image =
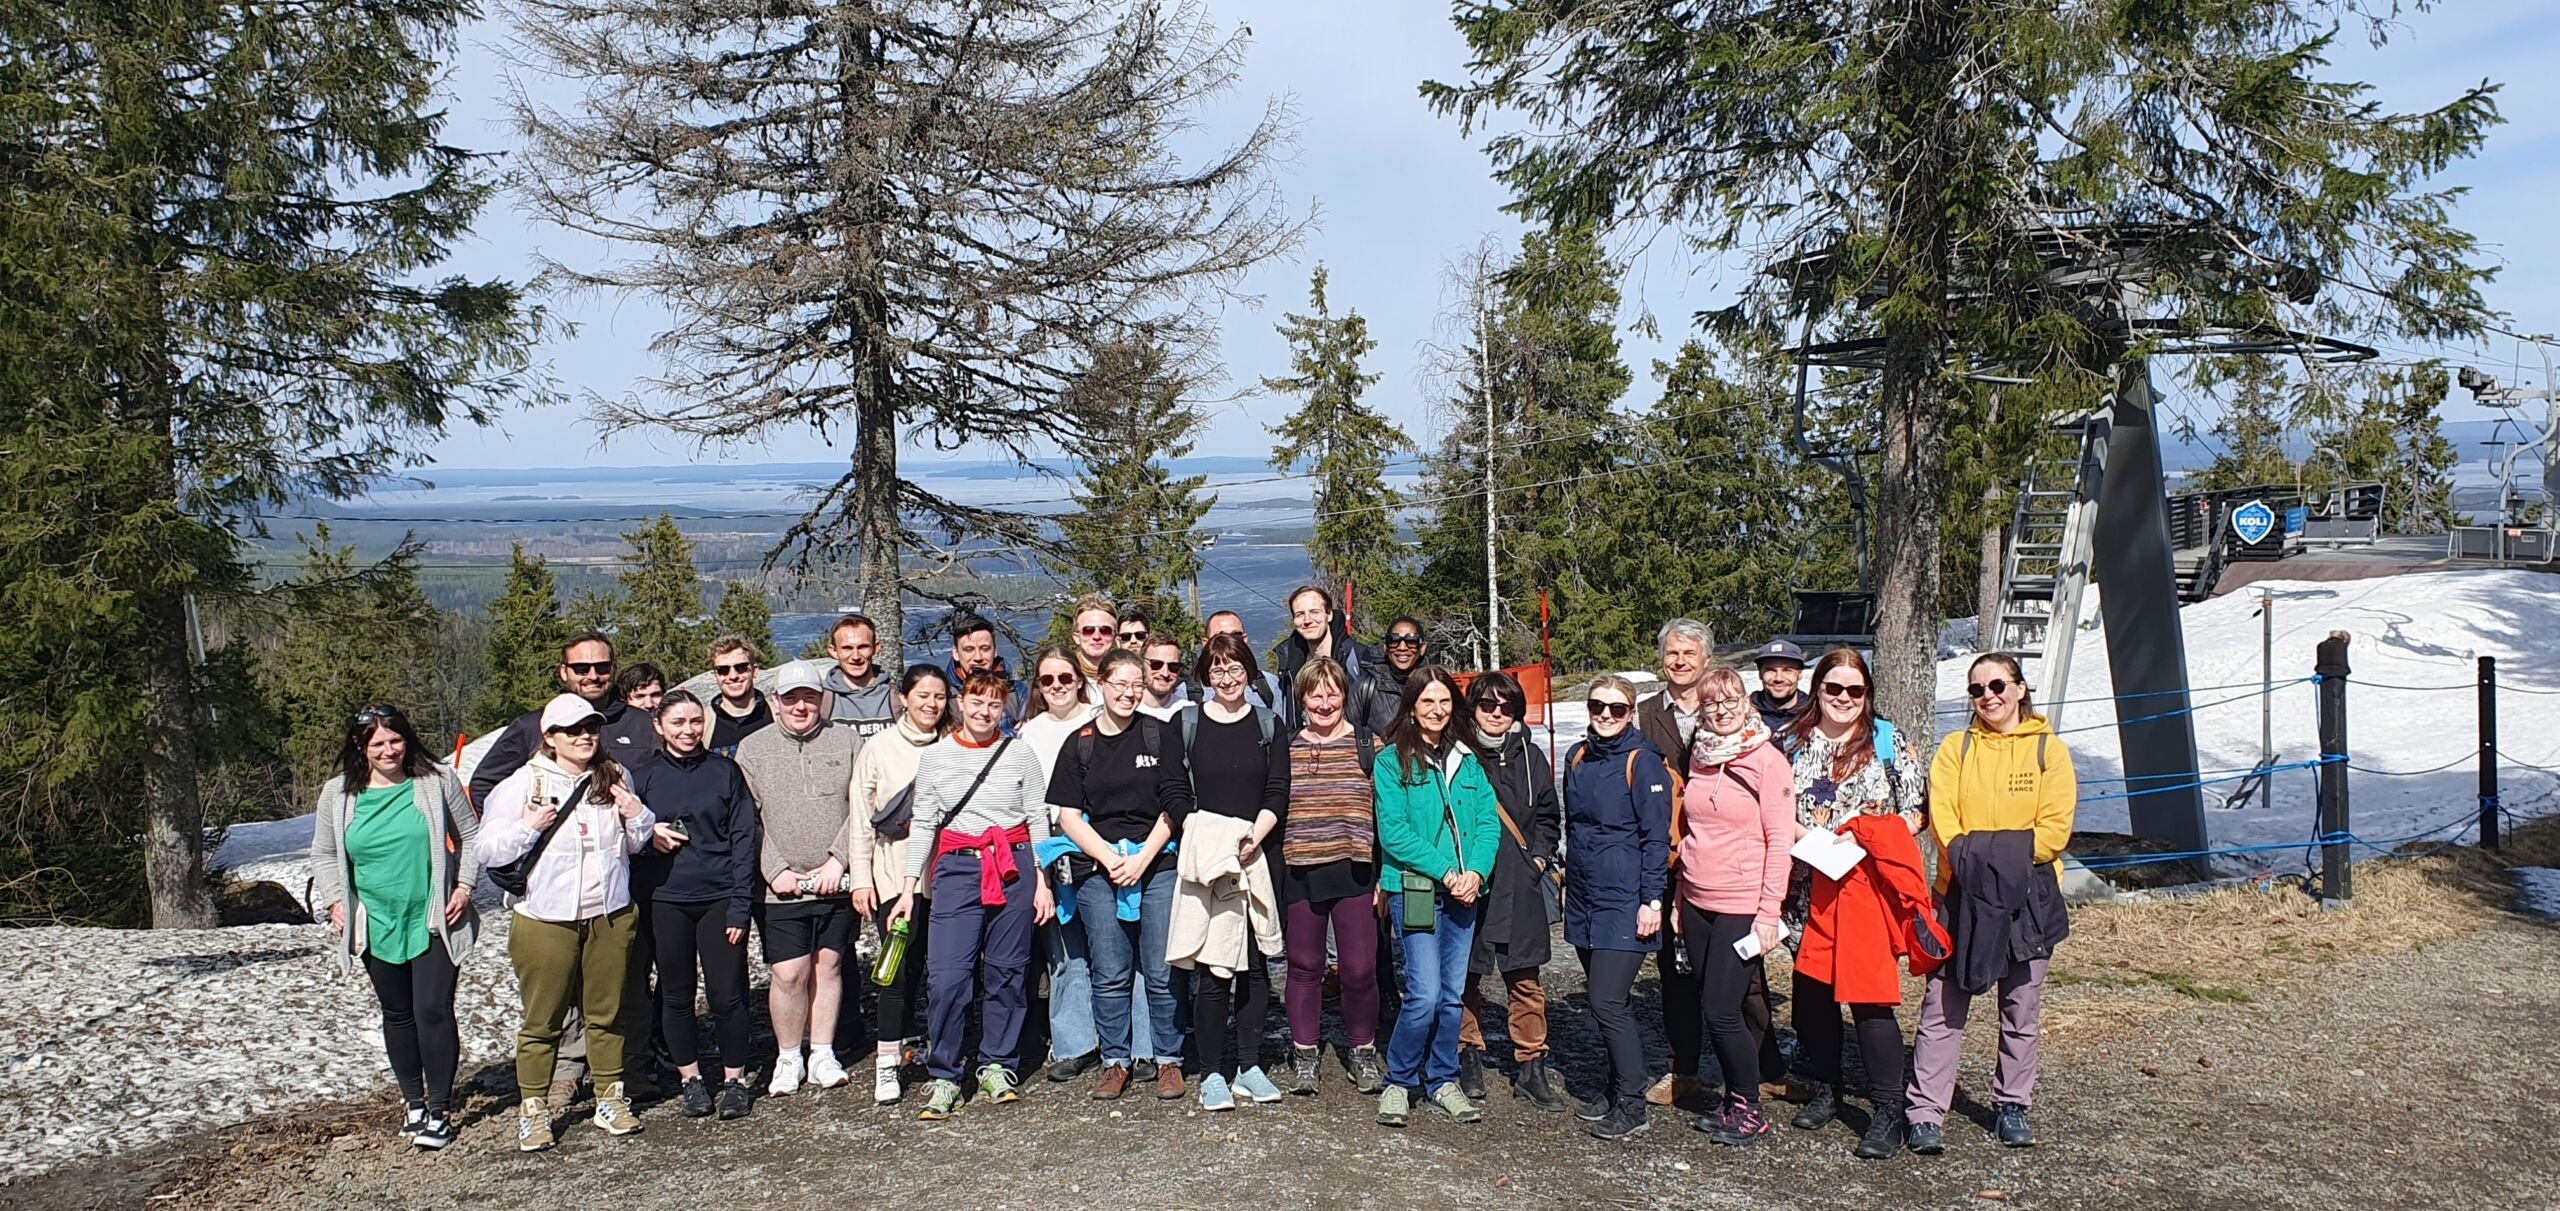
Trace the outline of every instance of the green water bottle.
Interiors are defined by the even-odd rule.
[[[900,917],[890,926],[872,974],[872,981],[876,986],[889,987],[898,980],[910,937],[910,918]]]

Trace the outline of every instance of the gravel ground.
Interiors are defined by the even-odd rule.
[[[536,1205],[537,1192],[631,1211],[820,1201],[977,1207],[1218,1206],[1245,1200],[1332,1209],[1395,1203],[1431,1207],[1911,1207],[1983,1205],[2204,1208],[2321,1205],[2485,1207],[2546,1204],[2560,1165],[2546,1143],[2560,1128],[2547,1085],[2560,1035],[2560,931],[2525,917],[2505,917],[2458,942],[2338,966],[2323,980],[2235,1001],[2194,1001],[2157,988],[2058,987],[2047,998],[2053,1012],[2139,1021],[2139,1029],[2070,1028],[2049,1038],[2034,1150],[2002,1151],[1975,1125],[1952,1123],[1947,1156],[1858,1163],[1849,1124],[1739,1152],[1716,1149],[1679,1117],[1657,1111],[1650,1134],[1603,1144],[1494,1090],[1485,1124],[1464,1127],[1423,1116],[1402,1133],[1378,1128],[1334,1068],[1323,1096],[1215,1115],[1138,1097],[1105,1107],[1073,1087],[1036,1083],[1017,1107],[972,1107],[946,1125],[874,1109],[855,1091],[763,1101],[745,1122],[686,1121],[667,1107],[645,1108],[646,1134],[617,1142],[579,1124],[550,1155],[516,1154],[495,1100],[479,1098],[460,1144],[435,1156],[387,1140],[396,1109],[386,1092],[273,1114],[307,1079],[262,1081],[246,1028],[201,1018],[202,1051],[255,1122],[66,1165],[0,1189],[0,1204],[32,1209],[129,1207],[157,1199],[204,1206],[469,1207]],[[150,1003],[183,999],[193,972],[278,970],[276,993],[311,981],[308,938],[291,931],[125,978],[100,1004],[65,1008],[63,1024],[30,1033],[18,1011],[0,1021],[15,1086],[26,1084],[27,1037],[76,1038]],[[53,1156],[96,1152],[96,1133],[133,1128],[95,1115],[99,1092],[44,1095],[70,1110],[34,1131],[13,1087],[1,1147]],[[1579,1093],[1600,1064],[1570,961],[1549,967],[1559,1057]],[[359,990],[345,988],[336,1015],[300,1024],[297,1036],[361,1034],[338,1063],[380,1071]],[[8,935],[4,969],[22,989],[41,939]],[[1980,1093],[1988,1077],[1981,1052],[1969,1053],[1964,1087]],[[186,1041],[139,1030],[117,1046],[150,1049]],[[475,1061],[488,1061],[504,1029],[476,1030]],[[68,1082],[35,1066],[47,1088]]]

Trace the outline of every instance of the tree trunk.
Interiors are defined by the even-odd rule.
[[[1977,652],[1992,652],[1999,640],[1999,625],[2007,523],[1998,518],[2005,495],[2003,487],[1996,482],[1985,489],[1983,501],[1985,515],[1989,519],[1980,538],[1980,552],[1977,579],[1977,638],[1974,646]]]
[[[874,17],[868,4],[857,3],[840,10],[839,85],[846,127],[841,133],[837,188],[842,191],[856,228],[847,241],[862,251],[853,261],[850,374],[855,378],[854,511],[861,608],[877,625],[875,667],[892,671],[904,668],[901,484],[898,465],[899,409],[892,367],[891,319],[882,270],[879,227],[889,207],[878,189],[881,171],[876,86],[879,67]]]
[[[1958,154],[1961,117],[1951,72],[1962,22],[1948,0],[1899,0],[1886,8],[1878,68],[1883,116],[1881,142],[1886,232],[1883,271],[1892,296],[1880,307],[1885,344],[1880,400],[1882,464],[1878,498],[1877,565],[1879,595],[1873,673],[1876,710],[1881,716],[1929,736],[1934,718],[1937,650],[1942,621],[1939,594],[1946,489],[1944,383],[1950,322],[1947,304],[1950,160]]]
[[[202,928],[219,924],[205,881],[203,861],[203,814],[197,779],[195,667],[191,657],[183,595],[172,589],[155,598],[147,610],[151,639],[145,690],[151,740],[142,771],[144,806],[143,856],[153,928]]]

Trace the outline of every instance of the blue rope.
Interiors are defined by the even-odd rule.
[[[2172,785],[2110,794],[2081,796],[2078,801],[2084,803],[2129,799],[2156,794],[2195,789],[2205,786],[2244,780],[2261,772],[2253,769],[2220,777],[2204,778]],[[2321,765],[2342,761],[2344,757],[2324,757],[2307,761],[2274,765],[2262,771],[2269,775],[2290,770],[2315,768]]]

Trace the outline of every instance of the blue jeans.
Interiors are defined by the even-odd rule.
[[[1139,921],[1120,921],[1116,915],[1116,887],[1099,873],[1082,879],[1076,887],[1077,925],[1083,930],[1093,989],[1091,1001],[1105,1063],[1126,1066],[1139,1040],[1158,1063],[1180,1064],[1183,1041],[1177,1018],[1173,973],[1166,960],[1168,922],[1177,874],[1170,867],[1142,881]],[[1140,979],[1144,985],[1144,996],[1130,995]]]
[[[1041,928],[1049,983],[1048,1019],[1050,1031],[1050,1051],[1052,1060],[1079,1058],[1096,1050],[1098,1042],[1093,1003],[1093,990],[1084,932],[1079,924],[1067,924],[1053,919]]]
[[[1398,928],[1402,958],[1402,1000],[1386,1053],[1388,1082],[1411,1090],[1427,1091],[1457,1079],[1463,991],[1478,918],[1477,907],[1458,903],[1443,891],[1436,891],[1438,918],[1435,929],[1424,931]],[[1402,892],[1389,896],[1388,921],[1402,922]]]

